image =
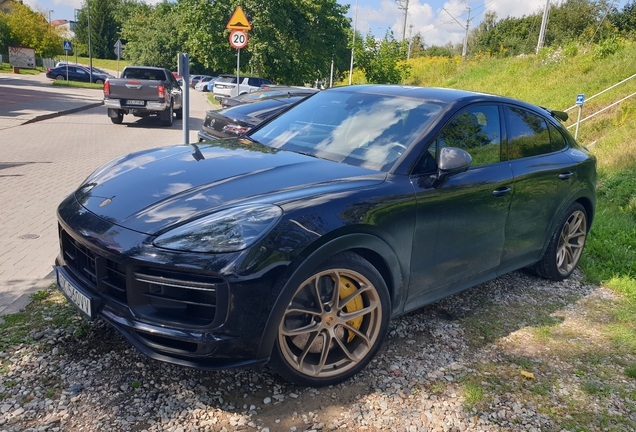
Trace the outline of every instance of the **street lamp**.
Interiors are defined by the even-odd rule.
[[[88,23],[88,38],[89,60],[89,72],[90,76],[89,78],[89,82],[92,83],[92,55],[91,38],[90,17],[90,5],[88,0],[86,0],[87,9]]]
[[[356,32],[357,18],[358,4],[358,0],[356,0],[355,12],[354,25],[352,43],[351,57],[350,70],[349,81],[349,85],[352,85],[353,63],[354,65],[354,49]]]
[[[75,62],[76,66],[78,64],[78,60],[77,55],[78,57],[77,50],[78,50],[76,36],[76,30],[78,18],[78,14],[80,10],[81,9],[74,9],[74,22],[72,31],[73,31],[74,46],[75,56]]]

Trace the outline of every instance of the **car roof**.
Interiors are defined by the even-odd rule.
[[[432,100],[447,104],[461,103],[466,104],[477,102],[508,103],[523,106],[545,114],[546,110],[536,105],[512,98],[490,94],[470,91],[446,88],[423,87],[400,85],[390,85],[380,84],[378,85],[361,85],[336,87],[322,91],[341,91],[345,92],[354,90],[357,93],[365,93],[381,95],[414,98],[426,100]]]

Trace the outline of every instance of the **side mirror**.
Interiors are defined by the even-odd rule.
[[[472,161],[471,155],[462,149],[451,147],[445,147],[441,149],[438,164],[439,170],[443,173],[450,175],[465,171],[469,168]]]
[[[422,178],[418,181],[419,187],[430,188],[437,188],[442,186],[450,176],[466,171],[470,166],[473,158],[465,151],[461,149],[452,147],[445,147],[441,149],[438,164],[438,172],[428,177]]]

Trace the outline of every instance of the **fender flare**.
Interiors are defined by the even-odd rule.
[[[296,291],[297,287],[323,262],[335,254],[352,249],[369,249],[380,255],[390,270],[390,274],[392,289],[390,289],[392,315],[395,315],[396,309],[402,306],[404,295],[404,281],[402,275],[402,268],[392,248],[384,240],[369,234],[358,233],[345,235],[329,241],[315,250],[295,268],[286,279],[284,274],[281,282],[282,286],[271,310],[262,335],[257,355],[259,359],[270,357],[277,335],[279,324],[287,307]]]
[[[596,199],[595,194],[588,189],[582,187],[570,195],[562,204],[557,213],[558,215],[562,215],[572,204],[583,199],[588,202],[583,205],[588,213],[588,233],[591,227],[595,215]],[[553,219],[548,236],[545,242],[540,256],[543,257],[547,249],[552,237],[552,235],[557,227],[558,222],[560,221],[560,217],[558,217]]]

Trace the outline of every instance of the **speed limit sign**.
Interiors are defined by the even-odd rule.
[[[248,41],[248,37],[245,31],[241,30],[233,30],[230,34],[229,39],[230,43],[233,48],[240,49],[246,46]]]

